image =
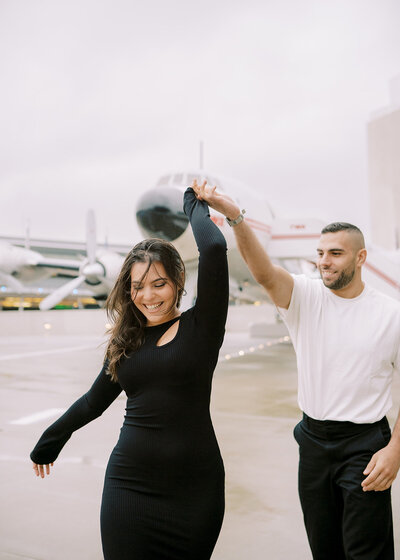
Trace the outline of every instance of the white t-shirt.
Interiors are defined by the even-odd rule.
[[[323,285],[322,280],[311,279],[302,275],[293,275],[294,286],[289,309],[277,308],[287,326],[296,352],[299,379],[298,400],[300,408],[313,419],[347,421],[358,423],[370,423],[380,420],[392,406],[391,386],[394,371],[400,372],[400,302],[366,285],[362,293],[356,298],[341,298]]]

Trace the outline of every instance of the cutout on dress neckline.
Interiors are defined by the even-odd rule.
[[[167,329],[160,337],[156,342],[156,346],[159,347],[165,346],[167,344],[173,341],[176,337],[178,333],[180,322],[180,315],[175,322],[169,327]]]

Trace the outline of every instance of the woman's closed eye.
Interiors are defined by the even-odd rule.
[[[132,287],[131,287],[133,291],[139,291],[143,289],[143,286],[139,285],[140,286],[132,285]],[[153,284],[153,287],[157,288],[161,288],[165,286],[166,284],[166,282],[162,282],[162,283]]]

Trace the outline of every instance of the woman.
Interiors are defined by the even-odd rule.
[[[101,528],[104,559],[109,560],[159,560],[166,559],[205,560],[210,558],[221,527],[224,511],[224,468],[210,417],[209,406],[212,377],[224,333],[228,301],[228,277],[225,238],[211,220],[206,203],[197,199],[191,187],[184,194],[184,210],[190,221],[199,252],[198,289],[195,305],[181,314],[179,309],[184,283],[184,265],[175,248],[164,240],[148,239],[136,245],[126,258],[118,279],[107,301],[107,310],[114,321],[103,368],[90,390],[71,406],[63,416],[45,431],[31,454],[36,476],[44,476],[73,432],[97,417],[115,400],[123,389],[127,395],[126,414],[118,442],[111,455],[106,471],[101,510]]]

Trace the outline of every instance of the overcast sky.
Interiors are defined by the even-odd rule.
[[[200,138],[205,141],[205,167],[214,173],[238,179],[262,191],[278,214],[315,216],[327,221],[344,220],[358,224],[368,233],[369,215],[366,126],[372,112],[389,104],[389,81],[400,72],[399,0],[205,0],[194,2],[187,0],[0,0],[0,156],[1,222],[0,235],[23,235],[28,218],[32,237],[83,240],[85,212],[91,206],[96,212],[99,239],[133,244],[138,238],[134,217],[136,198],[166,171],[197,168]]]

